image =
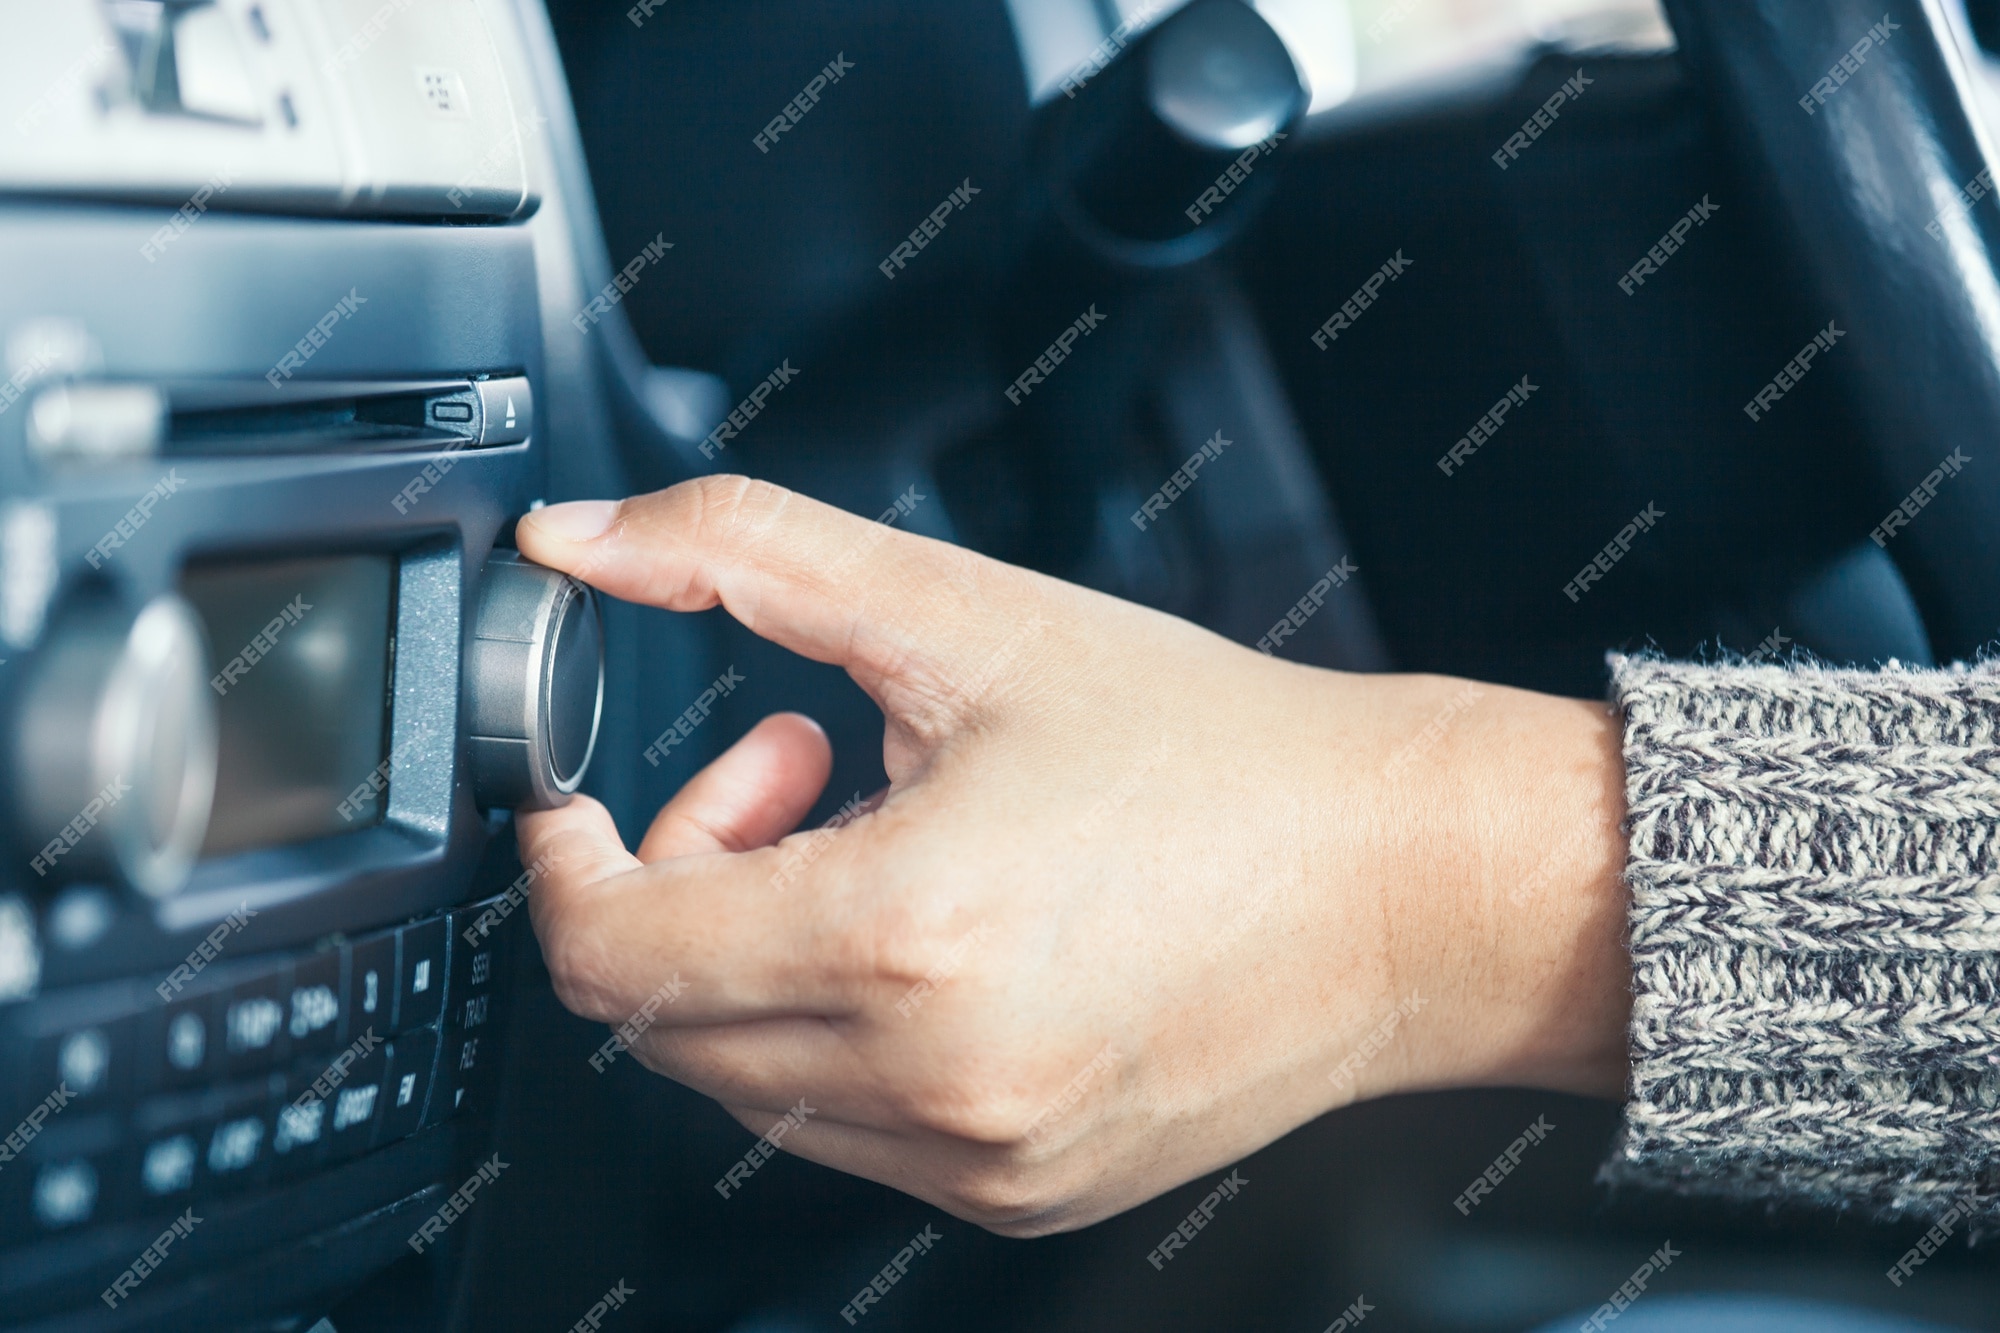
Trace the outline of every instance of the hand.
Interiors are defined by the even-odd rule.
[[[554,505],[521,520],[520,550],[620,598],[686,612],[720,605],[763,638],[848,671],[885,713],[886,799],[836,830],[790,833],[824,786],[831,762],[824,733],[797,714],[766,718],[662,809],[634,856],[593,800],[519,817],[522,862],[550,858],[530,902],[558,996],[581,1016],[622,1024],[677,971],[687,987],[633,1046],[645,1065],[709,1094],[760,1135],[803,1098],[813,1112],[781,1145],[803,1157],[887,1183],[1006,1235],[1034,1235],[1088,1224],[1231,1162],[1338,1104],[1394,1091],[1506,1082],[1619,1095],[1628,1000],[1618,724],[1604,706],[1434,677],[1341,675],[1260,655],[1177,619],[852,516],[764,483],[715,476],[626,501]]]

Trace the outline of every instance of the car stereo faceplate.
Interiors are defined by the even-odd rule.
[[[514,520],[548,489],[543,287],[528,166],[536,140],[509,9],[459,0],[416,5],[168,2],[14,6],[0,77],[16,133],[0,133],[0,954],[0,1327],[250,1327],[298,1317],[396,1260],[433,1265],[458,1242],[411,1243],[483,1151],[525,915],[496,911],[525,892],[505,826],[508,806],[558,804],[584,780],[602,701],[602,623],[594,593],[505,549]]]

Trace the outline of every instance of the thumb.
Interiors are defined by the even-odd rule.
[[[627,851],[607,810],[597,801],[581,794],[560,808],[517,812],[516,827],[522,864],[549,869],[564,865],[566,881],[580,887],[608,883],[639,867],[678,857],[720,852],[738,852],[772,845],[796,827],[826,784],[832,755],[824,733],[814,721],[795,712],[768,716],[728,750],[691,778],[656,815],[635,856]]]
[[[795,712],[770,715],[688,782],[657,814],[638,851],[638,859],[645,864],[673,857],[719,851],[736,852],[769,845],[792,831],[812,806],[825,784],[831,767],[831,750],[824,732],[812,720]]]
[[[685,612],[721,606],[753,632],[811,659],[843,666],[894,720],[959,719],[996,685],[1019,674],[1031,663],[1048,620],[1023,614],[1038,576],[944,543],[862,519],[763,481],[712,475],[623,501],[587,501],[553,505],[526,515],[516,529],[521,552],[622,599]]]

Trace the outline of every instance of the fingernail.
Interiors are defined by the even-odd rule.
[[[560,503],[546,506],[527,515],[524,520],[546,535],[572,543],[586,542],[601,536],[612,524],[620,508],[618,501],[592,500]]]

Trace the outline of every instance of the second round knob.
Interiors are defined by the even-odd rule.
[[[208,824],[216,778],[217,735],[215,714],[206,684],[206,654],[200,624],[186,602],[172,594],[157,597],[135,614],[107,596],[92,596],[73,608],[51,631],[18,701],[14,732],[13,774],[19,827],[34,847],[31,869],[45,881],[101,876],[117,877],[148,897],[165,898],[179,891],[188,877]]]

